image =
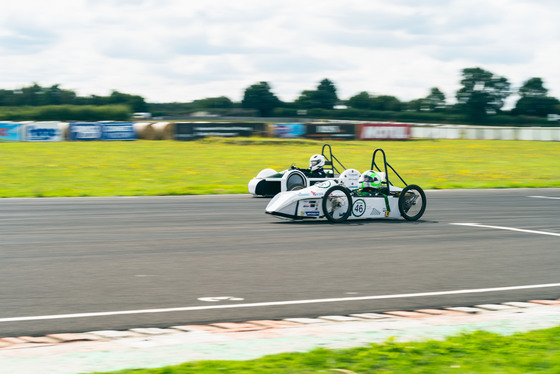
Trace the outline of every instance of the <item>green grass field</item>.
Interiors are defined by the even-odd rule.
[[[154,369],[113,371],[112,374],[228,374],[330,374],[343,373],[347,374],[378,373],[463,373],[479,374],[484,373],[560,373],[560,327],[549,329],[517,334],[506,337],[486,332],[474,332],[451,337],[443,341],[434,341],[397,343],[389,341],[383,344],[373,344],[363,347],[340,350],[317,349],[307,353],[289,353],[266,356],[255,360],[245,361],[201,361]]]
[[[301,140],[251,139],[209,139],[191,142],[165,141],[21,143],[0,143],[2,158],[0,165],[0,197],[108,196],[247,193],[247,182],[263,168],[286,169],[293,163],[306,168],[311,154],[320,153],[323,142]],[[362,172],[370,167],[372,151],[378,147],[385,150],[389,162],[409,184],[417,184],[426,189],[528,187],[560,187],[560,142],[513,141],[424,140],[420,141],[347,141],[331,142],[333,153],[347,167],[355,168]]]

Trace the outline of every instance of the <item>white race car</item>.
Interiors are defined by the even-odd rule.
[[[361,174],[353,169],[348,169],[338,178],[321,182],[300,190],[282,192],[276,195],[266,207],[265,212],[280,218],[296,220],[310,218],[316,219],[326,217],[329,221],[337,223],[348,220],[391,218],[403,218],[410,221],[418,220],[423,214],[426,208],[426,197],[424,192],[418,185],[408,185],[400,176],[386,161],[384,150],[376,149],[373,154],[371,169]],[[388,168],[392,170],[404,184],[404,188],[394,186],[389,180]],[[382,171],[375,162],[375,157],[378,151],[382,152],[384,171]],[[358,183],[355,182],[358,174]]]
[[[335,163],[344,170],[346,169],[338,159],[332,154],[332,150],[330,144],[324,144],[321,151],[321,155],[325,161],[324,166],[324,173],[320,176],[315,176],[309,173],[307,169],[300,169],[293,166],[289,169],[279,172],[269,168],[261,170],[256,177],[250,180],[248,187],[249,193],[255,196],[260,196],[271,197],[281,192],[299,190],[327,180],[334,180],[341,175]]]

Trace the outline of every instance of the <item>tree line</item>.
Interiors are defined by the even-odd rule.
[[[337,105],[347,108],[375,111],[389,111],[396,112],[409,111],[457,114],[463,115],[468,122],[479,123],[487,120],[490,116],[503,114],[540,117],[545,117],[551,114],[560,114],[560,101],[556,98],[549,96],[542,78],[536,77],[528,79],[515,93],[511,89],[511,85],[508,79],[478,67],[462,69],[461,88],[455,93],[456,104],[448,104],[444,93],[437,87],[431,88],[427,96],[407,102],[402,102],[394,96],[388,95],[374,95],[366,91],[362,91],[346,100],[339,99],[334,83],[328,79],[321,80],[315,90],[302,91],[301,95],[292,103],[282,103],[272,92],[268,82],[259,82],[247,88],[241,103],[244,108],[253,108],[258,110],[261,115],[266,116],[273,114],[280,107],[294,107],[300,109],[333,109]],[[502,110],[507,98],[514,93],[518,94],[519,98],[515,104],[514,108],[508,111]]]
[[[329,79],[325,78],[319,82],[315,89],[303,90],[294,102],[283,102],[274,94],[270,83],[262,81],[251,85],[244,90],[242,102],[235,102],[224,96],[201,99],[183,103],[147,103],[141,96],[112,91],[110,95],[80,97],[73,91],[60,88],[59,84],[49,87],[42,87],[35,83],[30,86],[15,90],[0,90],[0,107],[73,105],[80,106],[125,105],[133,112],[150,112],[159,117],[179,117],[188,116],[201,111],[217,115],[240,116],[281,117],[303,115],[325,116],[329,118],[384,120],[424,120],[466,122],[478,124],[491,122],[501,117],[508,116],[503,121],[524,123],[546,118],[550,114],[560,115],[560,100],[550,96],[542,78],[534,77],[527,79],[520,88],[514,92],[508,79],[481,68],[464,68],[461,72],[460,89],[455,93],[456,103],[449,104],[444,93],[437,86],[430,89],[425,97],[405,102],[392,95],[374,95],[364,90],[345,100],[338,97],[336,85]],[[507,98],[515,93],[519,97],[512,110],[502,110]]]
[[[132,112],[145,112],[149,109],[148,105],[143,97],[136,95],[127,94],[116,91],[112,91],[110,95],[106,96],[99,96],[95,95],[87,96],[78,96],[74,91],[61,88],[58,83],[49,87],[42,87],[36,83],[29,86],[13,90],[0,89],[0,107],[13,107],[28,106],[32,107],[43,106],[73,105],[82,106],[102,106],[125,105],[129,107]]]
[[[369,120],[431,121],[480,124],[484,123],[497,124],[547,124],[546,117],[551,114],[560,115],[560,100],[550,96],[542,78],[536,77],[528,78],[518,90],[513,91],[507,78],[495,74],[479,67],[474,67],[461,70],[461,87],[455,94],[456,103],[449,104],[444,93],[437,86],[430,89],[425,97],[405,102],[392,95],[374,95],[364,90],[345,100],[338,97],[336,86],[328,77],[320,81],[315,89],[305,90],[292,102],[284,102],[275,95],[269,82],[262,81],[245,88],[241,103],[236,103],[224,96],[193,101],[192,103],[150,104],[152,111],[162,114],[184,115],[195,110],[205,110],[209,112],[224,115],[254,115],[264,117],[290,117],[306,115],[316,118],[331,118]],[[506,99],[515,93],[519,97],[512,109],[508,110],[503,109]]]

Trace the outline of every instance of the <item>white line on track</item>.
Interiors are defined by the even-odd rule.
[[[560,237],[560,233],[554,233],[550,232],[533,230],[523,229],[508,227],[498,226],[486,225],[475,223],[451,223],[451,225],[466,226],[474,227],[487,228],[512,231],[528,233],[544,235],[556,236]]]
[[[560,200],[560,197],[556,197],[544,196],[527,196],[530,198],[536,198],[547,199],[551,199]]]
[[[100,312],[35,316],[3,318],[0,318],[0,322],[17,322],[58,319],[62,319],[124,315],[174,312],[195,311],[215,309],[227,309],[278,306],[304,304],[343,302],[373,300],[404,298],[438,296],[463,294],[482,293],[530,289],[560,287],[560,283],[551,283],[549,284],[539,284],[489,288],[442,291],[385,295],[356,297],[338,298],[316,299],[266,302],[252,303],[215,305],[184,307],[152,309]]]

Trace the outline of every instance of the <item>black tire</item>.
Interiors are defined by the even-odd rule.
[[[424,192],[419,186],[415,185],[408,185],[401,191],[398,202],[398,205],[400,213],[406,220],[411,221],[415,221],[419,219],[424,213],[426,208],[426,197]]]
[[[286,185],[287,191],[291,191],[298,190],[305,188],[307,185],[306,180],[304,175],[298,172],[293,172],[288,178],[286,182]]]
[[[325,216],[330,222],[337,223],[344,222],[351,215],[352,209],[352,198],[347,188],[337,185],[335,185],[327,190],[322,200],[322,208]],[[341,207],[341,210],[336,209]]]

